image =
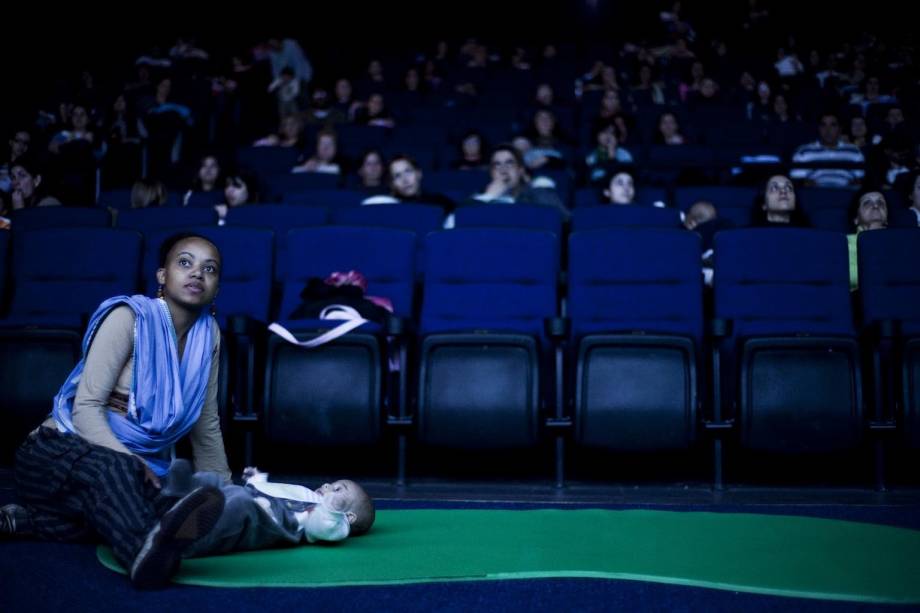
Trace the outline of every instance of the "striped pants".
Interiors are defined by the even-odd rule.
[[[128,569],[149,531],[176,500],[160,495],[157,489],[144,480],[144,466],[139,458],[89,443],[78,436],[43,427],[28,437],[16,453],[15,476],[19,499],[29,512],[34,533],[38,539],[70,542],[91,540],[96,535],[112,547],[116,559]]]

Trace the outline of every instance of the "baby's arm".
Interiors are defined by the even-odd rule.
[[[266,482],[268,477],[268,473],[261,472],[255,467],[245,467],[242,474],[244,484],[252,482]]]
[[[311,503],[318,503],[322,501],[322,496],[307,488],[300,485],[268,482],[268,473],[261,472],[256,467],[246,467],[243,472],[243,485],[250,485],[258,491],[268,496],[295,501]]]
[[[345,513],[330,510],[324,504],[317,504],[310,509],[298,514],[298,519],[304,529],[304,534],[308,542],[313,543],[318,540],[335,542],[346,539],[350,533],[350,524]]]

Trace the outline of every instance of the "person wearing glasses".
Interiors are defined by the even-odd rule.
[[[471,196],[472,203],[491,204],[523,204],[553,206],[560,210],[565,220],[571,215],[556,190],[544,183],[542,177],[531,182],[519,152],[511,144],[501,144],[493,150],[490,161],[490,181],[482,192]]]

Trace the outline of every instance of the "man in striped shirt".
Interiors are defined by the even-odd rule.
[[[798,180],[804,180],[807,184],[823,187],[845,187],[858,184],[864,176],[864,169],[851,166],[857,164],[862,165],[866,162],[859,148],[854,145],[845,143],[840,140],[840,128],[838,119],[833,113],[825,113],[821,118],[819,125],[819,140],[799,147],[792,158],[793,165],[806,163],[809,167],[793,167],[789,177]],[[825,162],[833,166],[828,168],[815,167],[815,164]],[[834,168],[835,164],[842,166]]]

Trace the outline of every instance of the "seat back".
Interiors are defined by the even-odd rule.
[[[722,231],[715,236],[714,277],[715,312],[717,317],[732,320],[735,337],[802,333],[852,335],[854,331],[849,296],[849,268],[845,236],[837,233],[804,229],[751,228]]]
[[[279,204],[261,204],[229,208],[226,219],[226,226],[234,226],[269,229],[279,236],[294,228],[326,225],[328,218],[328,211],[323,207],[288,206]]]
[[[49,228],[29,232],[20,252],[13,260],[13,276],[15,284],[9,315],[18,317],[67,316],[79,317],[91,314],[103,300],[118,294],[134,294],[138,289],[139,268],[141,259],[141,237],[136,231],[110,228]]]
[[[862,232],[857,237],[858,262],[861,309],[864,324],[870,324],[886,320],[900,321],[902,332],[909,335],[920,333],[920,267],[915,265],[920,255],[920,230],[912,228]]]
[[[495,228],[469,228],[435,232],[428,235],[424,273],[424,293],[419,331],[424,334],[482,329],[523,333],[543,337],[543,319],[556,315],[558,263],[558,242],[556,236],[548,232],[531,230]]]
[[[10,217],[11,223],[11,229],[15,234],[32,230],[46,228],[91,227],[110,227],[112,223],[110,212],[106,209],[53,206],[51,207],[39,207],[29,208],[13,211]]]
[[[339,174],[308,172],[294,173],[286,172],[263,177],[264,188],[262,197],[264,202],[282,202],[285,194],[295,192],[302,192],[314,189],[330,190],[339,187],[342,179]]]
[[[675,209],[636,205],[609,205],[602,206],[579,208],[573,212],[572,225],[572,232],[588,230],[629,226],[663,228],[677,228],[681,226],[680,213]]]
[[[415,276],[415,259],[416,237],[412,232],[397,229],[337,226],[292,229],[287,236],[286,262],[275,268],[282,287],[281,305],[276,317],[283,322],[300,304],[300,293],[311,277],[325,278],[333,272],[355,270],[361,272],[368,281],[367,294],[389,298],[393,302],[395,315],[411,316]]]
[[[136,230],[143,233],[167,228],[178,229],[186,227],[201,226],[216,224],[217,215],[213,208],[207,207],[176,207],[151,207],[138,209],[127,209],[119,212],[116,219],[115,227]]]
[[[312,207],[322,207],[333,209],[360,205],[362,201],[370,195],[366,192],[350,189],[326,188],[317,188],[313,189],[295,190],[284,192],[280,198],[281,204],[290,205],[300,205]]]
[[[9,232],[0,231],[0,318],[4,315],[6,310],[7,286],[7,282],[9,274],[10,254],[10,241]]]
[[[562,236],[562,215],[560,210],[554,207],[534,205],[517,205],[511,206],[467,206],[459,207],[455,212],[455,227],[460,228],[485,227],[502,227],[550,231],[558,237]]]
[[[421,239],[430,232],[440,229],[443,223],[444,213],[442,208],[434,205],[418,204],[387,204],[383,205],[371,205],[337,209],[331,212],[331,223],[338,225],[379,227],[395,228],[412,231]]]
[[[703,329],[701,255],[700,236],[683,230],[636,228],[617,228],[573,232],[569,241],[568,311],[572,324],[572,335],[577,338],[590,333],[640,331],[647,333],[685,336],[701,343]]]

